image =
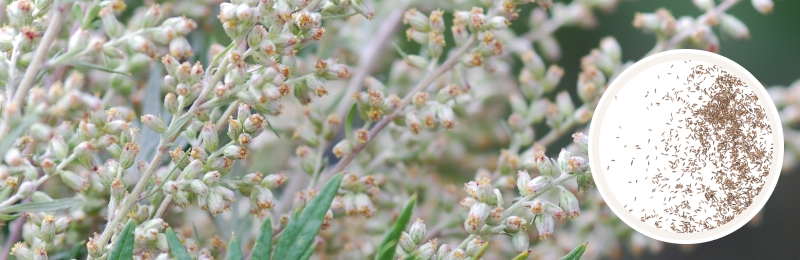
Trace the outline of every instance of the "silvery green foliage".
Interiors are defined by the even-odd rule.
[[[564,27],[594,27],[594,12],[614,10],[617,0],[536,1],[518,0],[438,1],[294,0],[170,1],[138,7],[120,0],[19,0],[4,3],[6,27],[0,28],[0,112],[0,219],[11,231],[3,240],[4,252],[20,259],[68,258],[71,251],[90,259],[108,259],[125,224],[132,220],[135,259],[170,259],[166,227],[173,226],[191,259],[219,259],[225,256],[227,235],[234,232],[246,251],[264,217],[271,216],[276,240],[295,213],[303,210],[333,174],[347,171],[314,241],[316,255],[353,259],[372,258],[380,248],[374,243],[392,226],[396,212],[414,192],[423,194],[414,213],[419,219],[400,234],[395,257],[429,259],[509,258],[525,252],[547,259],[559,257],[588,240],[587,258],[606,257],[626,245],[637,255],[645,249],[658,253],[662,244],[634,233],[611,214],[594,189],[586,155],[588,137],[581,133],[606,85],[634,61],[622,61],[622,50],[614,37],[605,38],[581,60],[581,68],[563,68],[557,65],[562,51],[553,33]],[[705,13],[698,17],[673,17],[668,10],[637,14],[632,25],[658,38],[652,53],[675,48],[720,49],[716,26],[736,40],[750,35],[745,23],[724,12],[739,1],[693,0]],[[771,88],[785,124],[797,123],[796,82],[788,88]],[[765,14],[773,10],[772,0],[752,0],[753,7]],[[566,70],[580,70],[577,83],[560,81]],[[535,5],[526,22],[518,20],[522,6]],[[562,149],[552,144],[572,134],[574,143]],[[793,166],[797,149],[787,149],[785,167]],[[508,26],[520,22],[529,30],[517,36]],[[453,179],[472,179],[463,185]],[[566,92],[575,88],[576,100]],[[223,30],[215,36],[214,26]]]

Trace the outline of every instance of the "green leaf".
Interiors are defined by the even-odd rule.
[[[132,76],[127,72],[117,71],[113,69],[90,63],[87,62],[73,61],[73,65],[81,67],[84,67],[102,71],[110,73],[123,74],[121,75]]]
[[[183,130],[184,127],[194,115],[184,114],[178,118],[174,124],[170,124],[168,127],[167,131],[165,132],[163,136],[165,136],[169,137],[174,136]]]
[[[271,221],[271,217],[269,215],[263,223],[258,235],[252,252],[251,253],[251,259],[256,260],[269,260],[271,252],[272,246],[272,239],[273,233]]]
[[[314,251],[317,245],[317,243],[312,243],[312,245],[306,249],[306,250],[303,255],[302,255],[300,259],[302,260],[306,260],[310,258]]]
[[[229,260],[241,260],[244,258],[243,257],[240,244],[237,238],[234,233],[231,238],[228,244],[228,246],[226,254],[226,259]]]
[[[81,24],[81,28],[86,29],[88,29],[91,23],[98,15],[102,7],[98,4],[96,4],[92,6],[88,13],[84,18],[84,19]]]
[[[10,206],[0,209],[0,214],[3,214],[19,212],[36,212],[51,211],[55,211],[68,208],[82,204],[84,202],[80,199],[76,199],[62,199],[45,202],[34,202],[14,205]]]
[[[286,227],[277,243],[273,259],[292,260],[300,259],[304,253],[311,245],[314,238],[319,231],[325,216],[335,195],[338,191],[339,186],[343,177],[343,173],[338,173],[329,180],[320,191],[301,212],[298,219],[289,222],[288,226]]]
[[[132,259],[134,242],[135,238],[133,233],[136,225],[133,220],[129,220],[124,229],[120,232],[108,259],[111,260],[123,260]]]
[[[218,62],[219,59],[223,57],[233,48],[234,44],[233,41],[229,46],[217,55],[212,62],[208,65],[209,68]]]
[[[401,234],[410,220],[417,198],[417,194],[413,194],[407,202],[391,229],[385,235],[380,245],[381,250],[378,253],[375,258],[377,260],[390,260],[394,258],[396,245]]]
[[[166,229],[166,235],[170,250],[173,256],[178,260],[191,260],[191,257],[189,256],[187,251],[171,227]]]
[[[357,104],[354,103],[351,108],[348,114],[345,125],[345,130],[346,138],[348,141],[352,141],[352,132],[351,134],[352,124],[353,120],[357,111]]]
[[[0,214],[0,220],[7,221],[12,221],[16,219],[22,215],[20,214]]]
[[[523,252],[512,259],[513,260],[523,260],[527,259],[530,254],[531,250],[530,249],[525,252]]]
[[[579,260],[582,255],[584,252],[589,242],[585,242],[568,253],[568,254],[561,258],[561,260]]]

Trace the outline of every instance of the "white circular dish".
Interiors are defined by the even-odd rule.
[[[644,235],[665,242],[680,244],[693,244],[711,241],[730,234],[750,221],[766,203],[778,180],[783,159],[783,134],[777,109],[765,89],[752,74],[734,62],[718,54],[696,50],[673,50],[652,55],[632,65],[619,75],[605,91],[595,111],[590,128],[589,153],[590,165],[595,183],[606,203],[623,222]],[[736,122],[737,126],[727,125],[728,130],[744,129],[752,139],[747,142],[711,131],[705,118],[718,118],[726,113],[691,115],[700,110],[714,112],[716,107],[705,106],[713,93],[732,93],[711,87],[717,77],[725,73],[741,80],[742,85],[733,87],[739,104],[727,109],[753,113],[768,122],[739,119],[721,122]],[[720,147],[716,140],[727,140]],[[738,149],[739,153],[730,153],[729,149]],[[700,143],[705,135],[710,141]],[[741,152],[743,143],[748,152]],[[765,153],[757,154],[748,151],[760,151]],[[719,158],[722,153],[730,157]],[[732,183],[721,185],[730,179]],[[747,99],[754,96],[757,100]]]

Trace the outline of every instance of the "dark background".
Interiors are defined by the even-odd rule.
[[[800,259],[800,184],[800,174],[794,169],[780,176],[778,186],[763,210],[760,226],[747,225],[729,235],[717,240],[693,246],[690,250],[668,243],[658,255],[646,253],[639,258],[646,259]],[[718,28],[714,28],[720,38],[720,54],[738,63],[749,71],[765,86],[786,86],[800,78],[800,1],[790,0],[776,1],[772,14],[764,15],[757,12],[748,0],[742,0],[727,12],[743,21],[750,30],[751,36],[750,40],[735,40],[719,33]],[[639,60],[655,45],[655,36],[643,33],[631,25],[636,12],[652,12],[661,7],[668,8],[676,18],[685,15],[696,17],[702,13],[690,0],[670,1],[640,0],[640,1],[622,1],[613,13],[598,13],[598,27],[592,29],[564,28],[555,33],[563,49],[563,57],[556,63],[567,69],[562,84],[567,83],[566,89],[575,90],[569,86],[576,82],[581,57],[597,46],[602,37],[613,36],[618,40],[623,50],[623,60]],[[637,259],[630,255],[624,255],[623,259]]]

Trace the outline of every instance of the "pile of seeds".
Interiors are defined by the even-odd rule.
[[[636,144],[618,144],[625,149],[635,149],[635,157],[630,160],[630,167],[644,167],[644,173],[625,172],[635,178],[627,182],[631,185],[647,185],[648,196],[641,198],[642,192],[637,193],[625,206],[629,213],[646,223],[663,230],[679,233],[695,233],[713,229],[729,222],[749,207],[764,185],[772,160],[773,145],[771,136],[772,132],[765,110],[752,90],[738,77],[715,65],[692,65],[692,61],[684,61],[689,72],[659,74],[655,80],[669,82],[669,88],[659,87],[648,89],[644,94],[648,110],[662,109],[659,116],[668,113],[658,134],[649,128],[642,130],[646,139],[636,140]],[[611,159],[605,169],[613,169],[614,162],[619,160]],[[678,110],[663,111],[667,107]]]

